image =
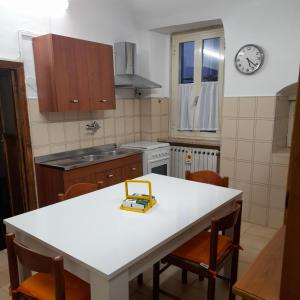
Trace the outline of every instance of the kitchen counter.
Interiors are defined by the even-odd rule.
[[[35,159],[35,163],[40,165],[53,167],[58,168],[65,170],[70,170],[91,165],[109,161],[130,156],[135,154],[142,153],[142,151],[134,149],[123,149],[117,148],[115,144],[106,145],[75,150],[42,156],[36,157]]]

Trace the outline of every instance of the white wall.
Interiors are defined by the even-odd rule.
[[[225,96],[255,96],[274,95],[283,87],[297,80],[300,57],[300,20],[298,16],[300,9],[300,0],[294,0],[225,0],[188,0],[184,1],[178,0],[126,0],[70,0],[70,5],[65,15],[61,17],[36,17],[37,14],[16,12],[18,7],[4,8],[3,3],[13,3],[20,0],[0,0],[0,57],[6,59],[19,59],[18,30],[30,31],[40,34],[51,32],[107,43],[124,40],[137,42],[138,68],[140,74],[161,84],[163,88],[152,91],[157,96],[169,96],[170,60],[170,53],[169,36],[149,31],[149,29],[213,19],[222,19],[225,31],[226,46],[225,67]],[[243,76],[236,71],[233,62],[236,51],[245,43],[257,43],[265,49],[266,55],[266,61],[264,66],[259,72],[252,76]],[[29,78],[33,69],[31,61],[25,69]]]
[[[214,19],[222,19],[224,25],[226,46],[225,59],[225,96],[273,96],[284,86],[297,81],[299,68],[300,56],[300,21],[299,17],[300,5],[300,0],[228,0],[188,0],[184,1],[176,0],[128,0],[135,9],[135,14],[140,25],[146,29],[150,29]],[[250,76],[242,75],[235,70],[234,63],[234,57],[238,49],[246,43],[256,43],[264,48],[266,55],[266,60],[263,68],[257,74]],[[166,51],[165,44],[158,44],[155,50],[158,54]],[[158,67],[162,70],[168,66],[168,59],[165,64]],[[168,83],[170,77],[165,77],[164,85]],[[157,70],[153,71],[153,78],[156,79]]]

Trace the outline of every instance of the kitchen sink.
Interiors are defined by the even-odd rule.
[[[84,161],[95,161],[103,159],[106,156],[104,155],[99,155],[92,154],[88,155],[85,155],[78,158],[79,160]]]
[[[117,149],[115,150],[113,150],[105,152],[104,153],[105,156],[110,155],[108,156],[113,156],[127,154],[128,152],[127,150]]]

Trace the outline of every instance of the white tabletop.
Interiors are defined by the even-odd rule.
[[[5,223],[33,237],[75,260],[106,277],[110,278],[133,263],[139,258],[178,234],[198,220],[219,207],[240,196],[242,192],[237,190],[219,187],[156,174],[149,174],[138,179],[146,179],[152,182],[153,195],[157,198],[158,204],[145,214],[125,211],[118,208],[125,195],[124,183],[119,184],[91,193],[36,210],[14,217],[5,220]],[[136,184],[134,192],[142,192],[140,185]]]

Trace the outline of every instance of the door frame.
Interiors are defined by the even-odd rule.
[[[29,211],[37,208],[34,169],[32,149],[30,132],[29,117],[28,112],[26,92],[25,83],[24,68],[23,63],[19,62],[10,61],[6,61],[0,60],[0,69],[10,70],[15,72],[16,86],[16,99],[14,99],[17,128],[19,133],[19,139],[21,151],[20,156],[22,163],[23,174],[24,178],[23,179],[25,184],[24,187],[24,202],[25,210]]]

